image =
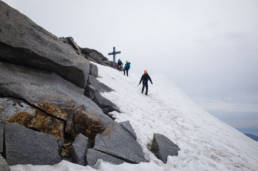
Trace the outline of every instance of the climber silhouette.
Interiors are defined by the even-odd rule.
[[[128,77],[128,72],[130,68],[130,64],[132,64],[130,62],[126,61],[124,68],[124,75],[127,75]]]
[[[147,70],[144,70],[144,74],[143,74],[139,83],[140,86],[141,82],[142,82],[143,87],[142,88],[142,93],[143,93],[145,88],[146,88],[145,95],[148,95],[148,81],[152,82],[150,83],[153,84],[153,83],[150,77],[147,72]]]

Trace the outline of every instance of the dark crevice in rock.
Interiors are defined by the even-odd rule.
[[[27,101],[27,100],[14,95],[10,96],[8,96],[1,94],[1,91],[0,93],[0,98],[11,98],[16,99],[23,102],[32,107],[36,109],[50,117],[56,119],[60,121],[64,122],[66,121],[62,119],[53,115],[52,114],[47,112],[36,106]],[[1,84],[0,86],[1,88]]]

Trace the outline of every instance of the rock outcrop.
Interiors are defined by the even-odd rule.
[[[47,165],[55,164],[61,161],[61,157],[59,155],[59,150],[57,140],[54,136],[47,134],[31,130],[20,125],[15,123],[6,123],[5,126],[5,136],[6,154],[6,158],[9,165],[22,164],[49,164]]]
[[[51,115],[54,117],[59,118],[65,120],[68,118],[68,114],[72,115],[76,110],[76,108],[80,106],[84,106],[86,112],[91,113],[98,115],[101,119],[104,125],[106,126],[113,122],[108,116],[104,114],[102,110],[90,99],[83,95],[84,90],[65,80],[53,73],[49,73],[21,66],[10,64],[0,62],[0,78],[1,82],[0,87],[0,95],[7,97],[13,97],[18,99],[22,99],[30,104]]]
[[[94,150],[96,150],[104,153],[131,163],[137,163],[144,162],[146,161],[141,147],[139,144],[131,134],[126,130],[118,124],[113,124],[113,125],[106,129],[103,133],[96,136]]]
[[[158,158],[164,162],[165,164],[167,161],[167,157],[170,156],[177,156],[180,149],[179,147],[166,137],[164,135],[160,134],[154,134],[152,143],[151,150],[156,156]]]
[[[23,15],[16,10],[10,7],[2,1],[0,1],[0,60],[20,65],[23,65],[56,73],[66,79],[70,81],[83,89],[87,84],[88,77],[89,73],[89,61],[82,56],[77,54],[72,47],[65,43],[64,43],[55,36],[36,24],[27,17]]]
[[[9,167],[1,156],[4,156],[9,165],[21,164],[50,165],[55,164],[64,159],[72,160],[75,163],[83,165],[87,164],[94,165],[98,159],[117,164],[124,162],[135,163],[145,161],[143,152],[141,147],[136,140],[136,135],[132,127],[129,122],[115,123],[112,119],[109,113],[113,111],[119,111],[118,107],[109,100],[103,97],[100,93],[114,91],[97,80],[98,75],[98,66],[88,61],[90,61],[104,65],[113,67],[113,63],[96,50],[85,48],[80,48],[73,39],[72,37],[58,38],[36,24],[28,18],[2,1],[0,1],[0,120],[0,170],[8,171]]]

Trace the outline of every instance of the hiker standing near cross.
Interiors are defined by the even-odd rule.
[[[121,51],[116,51],[116,47],[113,47],[113,52],[107,54],[109,55],[113,55],[113,66],[115,66],[116,59],[116,55],[119,54],[121,54]]]

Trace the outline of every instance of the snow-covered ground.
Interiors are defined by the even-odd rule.
[[[99,69],[100,81],[111,87],[115,91],[102,94],[116,104],[121,109],[122,113],[112,113],[119,121],[129,120],[136,132],[138,138],[138,142],[142,145],[146,158],[150,160],[150,163],[130,164],[113,165],[100,160],[95,168],[81,166],[64,161],[54,166],[42,166],[22,165],[12,166],[11,171],[91,171],[95,170],[106,171],[202,171],[207,170],[211,171],[215,170],[224,171],[229,170],[233,171],[244,170],[250,170],[254,171],[258,170],[258,143],[252,140],[235,129],[217,119],[191,101],[180,89],[168,82],[164,78],[152,76],[154,84],[149,86],[150,92],[149,96],[141,95],[141,86],[138,86],[140,76],[129,72],[129,77],[122,76],[122,73],[111,68],[98,65]],[[153,155],[146,147],[150,144],[153,137],[153,133],[160,133],[165,135],[180,147],[179,155],[175,157],[169,157],[167,164],[164,164]]]

